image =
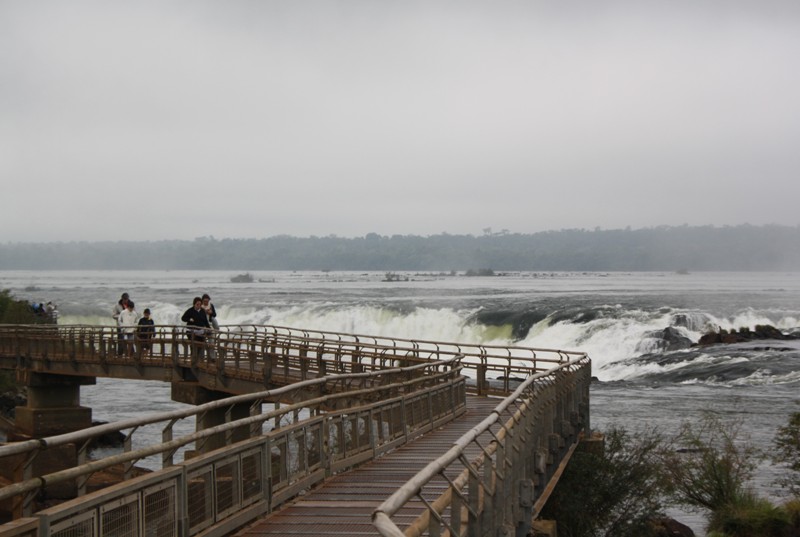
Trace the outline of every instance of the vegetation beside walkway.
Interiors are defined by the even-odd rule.
[[[9,290],[0,290],[0,324],[34,324],[42,321],[33,311],[27,301],[16,299]],[[15,379],[14,371],[0,370],[0,394],[17,390]]]
[[[665,512],[668,507],[677,506],[706,515],[708,537],[800,537],[800,412],[791,415],[786,426],[779,428],[772,449],[767,453],[758,450],[749,443],[738,422],[726,422],[710,412],[698,423],[686,422],[674,436],[666,437],[653,428],[633,433],[615,427],[605,433],[605,452],[576,451],[564,475],[542,514],[542,518],[556,519],[559,537],[652,537],[677,534],[664,531]],[[784,469],[779,483],[788,493],[788,501],[777,505],[753,492],[751,480],[758,463],[769,458]]]

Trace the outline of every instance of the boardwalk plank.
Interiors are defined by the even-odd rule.
[[[371,514],[383,501],[428,463],[446,452],[458,438],[474,427],[490,414],[500,400],[494,398],[467,396],[467,412],[452,422],[364,465],[335,476],[296,500],[239,532],[237,537],[264,537],[280,535],[352,535],[379,535],[371,523]],[[418,501],[410,504],[398,513],[394,520],[401,525],[407,525],[417,517],[424,506]],[[444,491],[448,485],[442,480],[431,487],[431,491]],[[473,448],[470,457],[478,454],[478,448]],[[490,439],[485,438],[484,446]]]

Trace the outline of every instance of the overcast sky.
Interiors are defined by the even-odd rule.
[[[636,228],[663,225],[800,224],[800,4],[797,0],[465,1],[81,1],[0,0],[0,241],[138,240],[326,235],[482,233],[485,228],[524,233],[567,228]]]

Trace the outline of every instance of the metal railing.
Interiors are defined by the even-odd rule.
[[[47,449],[71,443],[83,444],[112,428],[122,430],[156,422],[165,423],[165,438],[170,438],[174,421],[219,408],[247,404],[253,411],[251,416],[154,445],[101,459],[1,488],[0,500],[31,501],[44,487],[74,481],[85,483],[91,474],[118,464],[132,465],[138,460],[160,453],[165,468],[35,513],[38,524],[27,526],[21,523],[0,526],[0,536],[18,535],[23,527],[30,535],[87,536],[116,534],[135,535],[222,535],[277,507],[332,474],[371,459],[462,414],[465,409],[465,380],[457,357],[446,361],[381,371],[330,376],[256,394],[237,396],[183,411],[176,411],[95,427],[59,436],[0,446],[0,464],[16,459],[28,462]],[[251,438],[173,465],[172,457],[177,449],[216,434],[229,434],[246,429]],[[336,386],[347,390],[305,398],[262,414],[259,407],[264,402],[291,391],[297,395],[309,393],[309,387],[325,393]],[[327,410],[335,400],[347,398],[361,404],[340,410]],[[299,420],[301,409],[306,411],[308,417]]]
[[[449,451],[428,465],[380,505],[373,514],[373,525],[386,537],[440,535],[458,536],[495,534],[499,528],[506,528],[509,534],[528,535],[531,522],[538,514],[549,496],[554,477],[560,472],[583,432],[589,430],[589,398],[590,370],[588,358],[582,358],[530,377],[498,405],[492,414],[457,441]],[[391,518],[415,499],[425,506],[423,513],[402,528]],[[470,448],[479,454],[471,459],[467,456]]]
[[[478,394],[508,394],[518,382],[533,373],[544,370],[583,354],[550,349],[539,349],[517,346],[481,345],[381,337],[295,329],[286,327],[248,325],[209,330],[202,342],[189,339],[184,326],[157,326],[152,339],[121,341],[116,327],[90,326],[71,326],[1,325],[0,330],[0,368],[26,370],[36,364],[39,370],[44,363],[48,371],[61,374],[122,377],[138,379],[151,377],[161,380],[179,380],[181,367],[201,375],[212,375],[230,380],[232,393],[247,393],[256,385],[263,387],[289,383],[330,374],[368,371],[460,356]],[[173,378],[165,378],[165,371],[172,371]]]

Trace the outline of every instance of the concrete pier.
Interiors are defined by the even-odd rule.
[[[90,427],[92,422],[92,408],[80,406],[80,386],[96,384],[95,377],[57,375],[22,371],[17,377],[17,381],[27,388],[27,402],[25,406],[16,406],[15,411],[15,431],[9,435],[9,441],[19,441],[57,435],[72,432]],[[73,467],[78,464],[78,447],[74,444],[68,444],[49,449],[33,459],[27,468],[24,457],[20,457],[13,463],[4,468],[2,472],[16,482]],[[73,481],[50,486],[45,487],[45,497],[57,499],[69,499],[77,496],[77,486]],[[21,516],[22,505],[13,506],[14,516]]]
[[[32,438],[39,438],[71,432],[89,427],[92,421],[92,409],[80,405],[80,385],[95,385],[96,377],[68,376],[23,371],[17,381],[27,387],[27,404],[15,408],[15,423],[20,434]]]
[[[205,388],[194,382],[172,383],[171,396],[173,401],[194,405],[199,405],[228,398],[230,394]],[[250,416],[250,404],[235,404],[233,405],[213,409],[197,416],[196,421],[196,432]],[[250,432],[248,427],[239,427],[230,432],[215,434],[209,437],[202,443],[197,452],[202,453],[207,453],[216,449],[250,438]]]

